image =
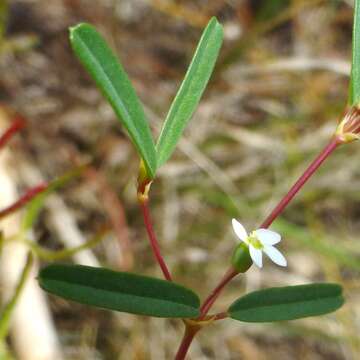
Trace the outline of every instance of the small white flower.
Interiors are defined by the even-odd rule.
[[[281,236],[277,233],[273,231],[266,229],[258,229],[248,234],[242,224],[235,219],[232,219],[232,225],[235,233],[241,241],[248,245],[250,255],[254,263],[260,268],[262,268],[262,252],[265,252],[270,259],[275,263],[280,266],[287,266],[287,262],[285,258],[280,251],[273,246],[281,241]]]

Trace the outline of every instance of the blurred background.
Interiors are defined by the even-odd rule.
[[[231,227],[231,218],[235,217],[249,229],[256,228],[329,139],[346,105],[350,67],[353,0],[182,0],[50,0],[0,0],[0,127],[2,132],[10,124],[16,112],[26,119],[27,127],[11,143],[0,163],[0,171],[12,190],[0,184],[1,198],[12,193],[1,205],[6,206],[31,186],[60,177],[86,164],[50,197],[29,235],[31,241],[50,251],[72,248],[105,231],[102,242],[60,261],[97,265],[161,277],[150,250],[136,196],[137,154],[111,109],[71,51],[68,39],[68,27],[84,21],[94,24],[118,54],[142,101],[155,137],[184,75],[202,31],[210,17],[216,15],[224,27],[225,39],[216,68],[204,97],[173,157],[161,170],[151,189],[151,207],[156,230],[165,256],[176,281],[194,289],[204,298],[227,268],[236,240]],[[262,271],[253,266],[248,273],[235,279],[213,308],[222,311],[242,293],[265,287],[323,281],[340,282],[345,289],[346,305],[335,314],[298,321],[262,325],[239,323],[232,320],[220,321],[201,332],[191,348],[189,359],[312,359],[360,359],[360,239],[360,196],[359,143],[354,143],[335,151],[273,226],[284,237],[279,249],[287,256],[289,266],[285,270],[266,260]],[[35,295],[24,296],[21,305],[25,312],[14,316],[12,331],[6,345],[16,360],[93,359],[171,359],[182,337],[182,322],[135,316],[94,309],[42,294],[33,280]],[[3,281],[0,292],[3,301],[12,285],[5,282],[22,269],[28,247],[21,243],[5,244],[0,263]],[[5,235],[15,233],[23,214],[18,214],[6,223]],[[49,262],[39,258],[36,267]],[[43,309],[44,318],[36,315],[38,309]]]

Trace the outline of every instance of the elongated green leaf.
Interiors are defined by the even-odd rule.
[[[189,289],[168,281],[122,272],[116,272],[111,270],[77,265],[73,266],[57,265],[51,265],[41,270],[39,277],[40,286],[45,290],[58,296],[84,304],[124,312],[159,317],[184,318],[190,318],[199,316],[199,297]]]
[[[322,315],[334,311],[342,306],[344,300],[342,296],[342,288],[336,284],[321,283],[315,284],[292,286],[286,287],[270,288],[250,293],[236,300],[229,308],[229,314],[231,318],[246,322],[268,322],[290,320],[312,316]]]
[[[134,144],[144,161],[148,174],[152,179],[155,175],[156,169],[156,153],[152,135],[141,104],[124,69],[112,51],[108,46],[102,36],[98,33],[94,27],[86,23],[82,23],[70,29],[70,39],[73,50],[96,83],[113,108],[119,119],[127,130]]]
[[[205,89],[214,67],[222,43],[223,35],[222,26],[217,22],[216,18],[212,18],[204,31],[186,75],[172,104],[167,116],[157,143],[157,156],[158,166],[163,165],[172,153],[186,125],[196,108]]]
[[[353,21],[352,56],[351,76],[350,80],[349,99],[349,105],[360,105],[360,0],[355,0],[354,13]]]

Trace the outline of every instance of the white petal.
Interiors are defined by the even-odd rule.
[[[245,229],[242,224],[235,219],[232,219],[232,224],[235,234],[237,235],[239,239],[245,242],[246,242],[248,235]]]
[[[287,262],[285,258],[281,253],[281,252],[274,247],[272,246],[265,246],[263,250],[273,262],[280,266],[284,266],[283,267],[287,266]]]
[[[273,231],[266,229],[259,229],[254,231],[256,235],[260,241],[263,245],[274,245],[280,242],[281,240],[281,235]]]
[[[262,268],[262,251],[258,249],[256,249],[252,246],[249,246],[249,249],[250,255],[254,263],[260,268]]]

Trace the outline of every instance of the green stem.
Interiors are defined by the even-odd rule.
[[[29,252],[26,263],[21,274],[21,276],[17,285],[13,296],[1,312],[0,321],[0,343],[3,342],[8,333],[10,318],[13,311],[27,280],[28,276],[29,276],[33,261],[33,256]]]

